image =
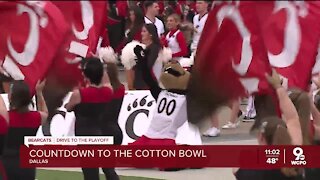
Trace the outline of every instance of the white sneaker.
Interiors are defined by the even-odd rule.
[[[244,122],[254,122],[255,121],[255,117],[250,117],[246,116],[241,120]]]
[[[220,135],[220,130],[217,128],[215,127],[213,127],[209,129],[204,133],[202,134],[205,136],[212,137],[216,137]]]
[[[237,123],[233,123],[229,122],[223,126],[222,125],[222,129],[233,129],[239,127],[240,123],[240,121],[235,122]]]

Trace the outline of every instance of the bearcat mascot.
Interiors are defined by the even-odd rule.
[[[136,55],[138,60],[137,67],[142,69],[144,81],[147,83],[150,88],[151,93],[157,101],[157,107],[154,115],[150,125],[146,133],[132,144],[135,145],[176,145],[175,140],[177,133],[178,128],[182,126],[187,120],[187,115],[186,96],[185,96],[188,83],[190,77],[190,73],[182,68],[177,62],[169,62],[165,64],[164,69],[160,75],[159,83],[152,77],[151,73],[148,69],[146,58],[148,56],[148,52],[138,45],[133,49]],[[161,84],[162,88],[158,85]]]

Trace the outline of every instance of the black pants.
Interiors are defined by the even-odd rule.
[[[109,123],[105,125],[102,128],[103,136],[112,136],[114,139],[114,145],[121,145],[123,140],[123,134],[121,130],[121,129],[118,124],[115,124]]]
[[[35,180],[36,170],[35,168],[20,168],[19,161],[20,161],[19,156],[6,156],[2,158],[2,160],[6,173],[8,180]]]
[[[84,180],[99,180],[99,168],[82,168],[83,174],[84,176]],[[102,168],[103,171],[105,175],[106,180],[119,180],[119,177],[115,171],[115,169],[113,168]]]
[[[0,157],[2,155],[5,141],[5,135],[0,135]]]

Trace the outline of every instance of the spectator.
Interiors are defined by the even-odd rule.
[[[170,48],[172,52],[172,57],[177,60],[179,60],[179,58],[186,56],[188,52],[187,47],[187,45],[183,34],[179,29],[179,25],[181,21],[180,16],[176,14],[172,14],[168,16],[167,21],[167,26],[169,31],[165,37],[164,42],[164,44],[165,46]]]
[[[149,53],[148,58],[148,66],[154,77],[154,78],[158,79],[159,73],[159,71],[160,73],[162,68],[162,64],[156,62],[159,53],[161,49],[160,39],[159,38],[157,32],[156,26],[153,24],[145,24],[142,29],[142,34],[141,32],[142,38],[142,43],[146,45],[146,52]],[[150,89],[144,81],[142,76],[142,72],[137,68],[135,68],[134,88],[138,90],[141,90]]]
[[[35,168],[20,168],[20,146],[24,144],[24,136],[35,136],[38,129],[40,125],[45,123],[48,116],[48,112],[46,104],[43,96],[42,91],[44,87],[44,82],[40,83],[38,82],[36,86],[37,106],[38,111],[29,111],[29,105],[32,104],[32,99],[28,85],[23,81],[15,81],[10,85],[9,96],[10,107],[9,114],[9,128],[5,144],[3,155],[3,163],[6,170],[7,176],[9,180],[14,179],[35,180]]]
[[[193,23],[193,19],[196,13],[195,6],[196,2],[192,0],[189,0],[185,1],[179,1],[180,5],[181,3],[182,8],[182,12],[184,16],[184,20],[189,22],[192,23]]]
[[[165,19],[167,19],[169,15],[174,14],[176,14],[182,17],[182,4],[180,2],[176,1],[168,1],[166,7],[165,6],[165,11],[163,12]]]
[[[141,34],[142,27],[144,23],[144,16],[142,10],[137,6],[131,6],[129,10],[129,16],[127,22],[127,29],[125,35],[126,37],[119,46],[116,51],[117,52],[119,53],[127,43],[132,42],[130,41],[135,40],[141,42],[142,39]],[[126,76],[129,90],[133,90],[134,88],[133,84],[134,78],[134,71],[132,70],[126,70]]]
[[[123,38],[124,34],[125,27],[124,26],[125,22],[125,18],[127,14],[128,9],[128,5],[126,1],[120,1],[116,0],[118,1],[109,1],[108,6],[107,28],[110,44],[110,46],[114,49],[116,49]]]
[[[303,140],[299,118],[298,113],[294,105],[288,96],[287,92],[281,85],[281,81],[278,75],[274,69],[271,77],[267,75],[267,79],[276,91],[279,102],[280,109],[283,115],[283,120],[272,116],[264,118],[260,126],[257,130],[257,140],[260,145],[303,145]],[[248,170],[239,168],[239,170],[235,172],[236,177],[238,180],[247,179],[279,179],[290,180],[303,179],[300,171],[293,168],[287,168],[268,170]]]
[[[185,37],[188,48],[190,51],[190,46],[192,42],[193,28],[194,30],[193,25],[193,17],[195,16],[194,3],[193,1],[185,1],[181,2],[180,0],[180,2],[182,5],[183,20],[181,24],[180,25],[180,30],[184,33],[184,37]],[[191,52],[189,51],[188,58],[191,54]]]
[[[140,42],[141,42],[141,30],[144,23],[144,16],[142,10],[137,6],[133,6],[129,8],[129,15],[127,23],[125,37],[126,35],[126,43],[128,43],[132,41],[132,40],[136,40]]]
[[[156,27],[158,35],[158,37],[161,37],[162,34],[166,32],[165,31],[164,25],[162,21],[155,16],[158,16],[159,14],[159,9],[160,9],[158,4],[157,1],[146,1],[144,2],[145,12],[145,23],[148,24],[154,24]]]
[[[318,91],[315,96],[314,99],[314,101],[312,101],[312,94],[310,98],[311,100],[311,109],[313,121],[312,125],[314,129],[314,135],[312,140],[312,144],[315,145],[320,145],[320,92]],[[305,169],[306,179],[307,180],[314,180],[318,179],[319,176],[320,178],[320,169],[318,168],[307,168],[309,169]],[[318,88],[319,90],[320,85],[319,83],[317,83]],[[316,80],[319,82],[320,79]]]
[[[198,0],[197,0],[196,5],[196,10],[198,14],[194,16],[193,20],[194,32],[193,36],[193,40],[191,44],[191,52],[195,52],[197,48],[198,44],[199,41],[204,27],[208,16],[208,9],[209,3],[208,1]]]

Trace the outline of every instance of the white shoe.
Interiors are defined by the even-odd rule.
[[[237,123],[233,123],[229,122],[223,126],[222,125],[222,129],[233,129],[239,127],[240,123],[240,121],[235,122]]]
[[[220,130],[217,128],[213,127],[209,129],[204,133],[202,134],[205,136],[212,137],[216,137],[220,135]]]
[[[255,117],[250,117],[246,116],[241,120],[244,122],[254,122],[255,121]]]

